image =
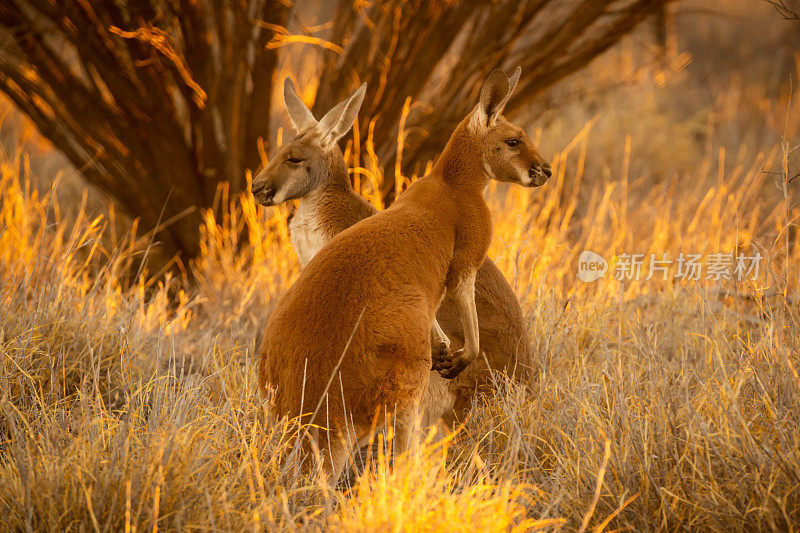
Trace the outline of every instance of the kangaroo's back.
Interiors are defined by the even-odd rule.
[[[325,394],[322,389],[329,379],[330,365],[306,366],[305,360],[332,362],[347,349],[349,356],[342,362],[342,379],[346,389],[363,390],[365,380],[380,379],[387,359],[408,357],[422,361],[426,374],[431,366],[427,332],[443,293],[455,238],[453,229],[439,223],[442,217],[431,210],[433,205],[441,206],[442,202],[430,202],[432,191],[440,189],[431,178],[417,182],[412,189],[426,190],[419,196],[426,198],[425,202],[400,202],[391,208],[364,219],[334,237],[306,266],[294,284],[280,299],[268,321],[262,348],[261,382],[281,386],[280,376],[290,367],[294,375],[306,375],[305,391],[311,397]],[[286,392],[281,408],[300,415],[296,392]],[[420,349],[418,338],[425,340]]]

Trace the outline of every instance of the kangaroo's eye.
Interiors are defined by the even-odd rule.
[[[286,160],[290,163],[295,164],[299,164],[303,162],[303,159],[295,157],[290,157]]]
[[[513,138],[512,139],[506,140],[505,143],[510,147],[515,147],[519,145],[520,143],[519,139]]]

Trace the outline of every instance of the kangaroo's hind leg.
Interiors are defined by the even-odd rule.
[[[416,444],[421,432],[422,417],[421,406],[429,381],[430,372],[424,367],[420,367],[419,376],[419,382],[417,388],[401,402],[395,404],[391,418],[386,422],[393,423],[394,442],[394,458],[407,451]]]
[[[338,479],[347,463],[348,455],[350,448],[345,438],[333,430],[322,430],[315,428],[301,436],[301,471],[304,476],[309,476],[313,475],[318,464],[320,473],[329,483],[335,483]]]

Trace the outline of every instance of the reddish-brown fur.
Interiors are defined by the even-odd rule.
[[[289,223],[290,234],[299,258],[305,265],[321,246],[352,225],[376,213],[376,209],[352,188],[342,153],[335,143],[328,149],[322,148],[319,136],[307,129],[282,147],[254,180],[254,191],[271,190],[274,197],[283,188],[299,190],[299,204]],[[513,290],[488,256],[477,272],[475,288],[481,350],[484,354],[453,379],[449,380],[432,371],[423,407],[428,421],[433,424],[440,416],[449,424],[454,418],[463,419],[466,415],[476,391],[490,387],[492,370],[499,370],[523,379],[529,375],[534,364],[522,311]],[[452,297],[445,296],[437,313],[437,319],[451,343],[451,350],[463,347],[463,329],[456,304]],[[284,98],[287,111],[298,129],[317,123],[297,95],[288,77],[284,85]],[[298,175],[286,160],[289,155],[299,156],[310,162],[313,172]],[[275,205],[271,200],[264,205]]]
[[[411,185],[389,209],[371,216],[338,234],[310,261],[293,286],[282,296],[268,322],[261,349],[260,380],[262,387],[274,387],[276,412],[292,416],[309,413],[321,405],[314,422],[330,429],[329,435],[315,442],[323,452],[328,471],[338,474],[346,459],[347,452],[367,437],[377,414],[394,414],[399,448],[406,446],[416,410],[427,388],[431,366],[430,329],[445,290],[456,298],[467,347],[436,363],[441,373],[453,376],[476,357],[478,336],[474,305],[475,272],[482,266],[491,237],[491,217],[482,195],[490,173],[499,179],[539,185],[545,180],[541,171],[546,165],[537,151],[530,152],[527,140],[514,156],[513,172],[504,168],[505,161],[493,162],[482,133],[478,109],[457,127],[432,172]],[[496,104],[501,100],[491,90],[501,91],[506,101],[511,88],[505,74],[492,73],[488,95]],[[524,137],[517,127],[492,114],[490,134],[507,130]],[[518,168],[524,162],[524,175]],[[496,88],[504,78],[506,85]]]

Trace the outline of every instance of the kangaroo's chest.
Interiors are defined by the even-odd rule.
[[[318,214],[312,210],[306,209],[301,205],[296,211],[289,224],[290,239],[301,263],[304,266],[313,258],[332,237],[326,229]]]

